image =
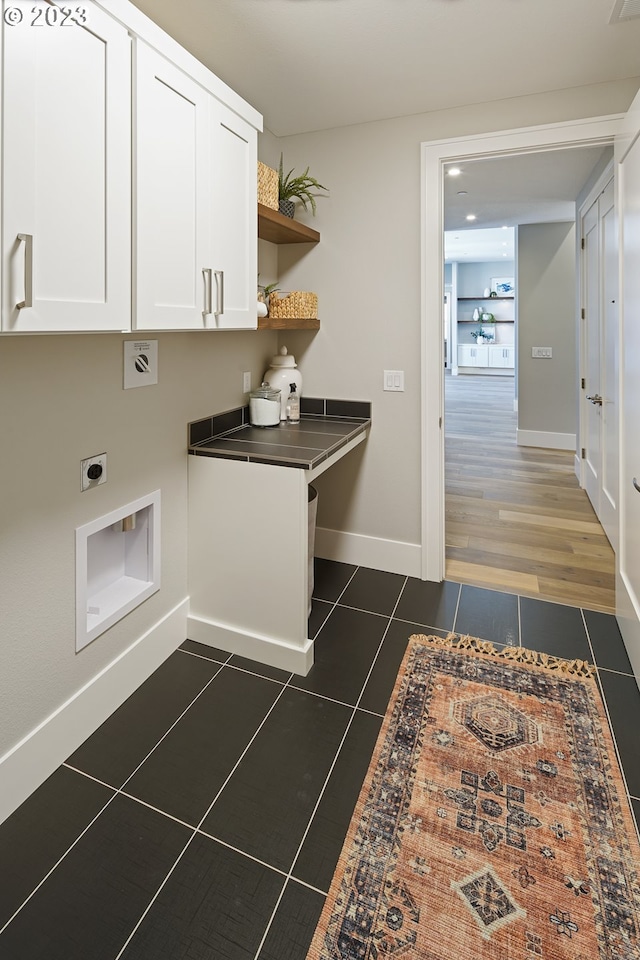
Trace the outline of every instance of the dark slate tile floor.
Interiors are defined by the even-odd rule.
[[[434,584],[346,564],[316,559],[314,600],[309,625],[316,642],[316,663],[306,679],[188,641],[0,827],[0,957],[9,960],[303,960],[315,928],[408,639],[412,633],[471,634],[501,645],[520,645],[596,663],[636,819],[640,818],[640,695],[613,616],[449,582]]]

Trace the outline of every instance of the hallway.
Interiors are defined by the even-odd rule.
[[[513,411],[514,379],[509,377],[445,376],[446,579],[611,613],[615,612],[615,564],[613,551],[584,491],[580,489],[574,470],[574,457],[572,452],[516,446],[517,414]]]

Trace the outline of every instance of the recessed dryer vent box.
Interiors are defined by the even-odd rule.
[[[124,358],[124,389],[158,384],[158,340],[125,340],[123,344]]]
[[[160,589],[160,490],[145,496],[76,529],[76,653]]]

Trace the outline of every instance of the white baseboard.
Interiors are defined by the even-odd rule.
[[[517,444],[519,445],[572,451],[576,451],[576,434],[570,434],[541,431],[522,430],[517,429]]]
[[[422,557],[420,544],[416,544],[373,537],[318,527],[316,531],[315,548],[315,555],[322,558],[354,564],[388,572],[420,578]]]
[[[304,647],[298,648],[284,643],[274,638],[249,634],[235,630],[226,625],[192,615],[188,617],[187,632],[189,639],[273,666],[305,677],[313,665],[313,641],[308,638]]]
[[[582,479],[582,461],[577,452],[574,458],[574,471],[577,478],[581,487],[583,486]]]
[[[640,605],[635,597],[626,577],[621,573],[619,561],[617,557],[616,566],[616,617],[638,686],[640,687]]]
[[[0,759],[0,824],[90,735],[115,711],[186,638],[188,599],[185,599],[103,669]]]

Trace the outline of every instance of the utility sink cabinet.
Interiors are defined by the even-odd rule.
[[[337,418],[324,416],[302,419],[300,424],[261,429],[245,425],[189,447],[189,555],[188,568],[190,603],[188,634],[190,639],[305,676],[313,664],[313,640],[308,635],[308,486],[313,480],[366,439],[370,423],[369,417]]]

